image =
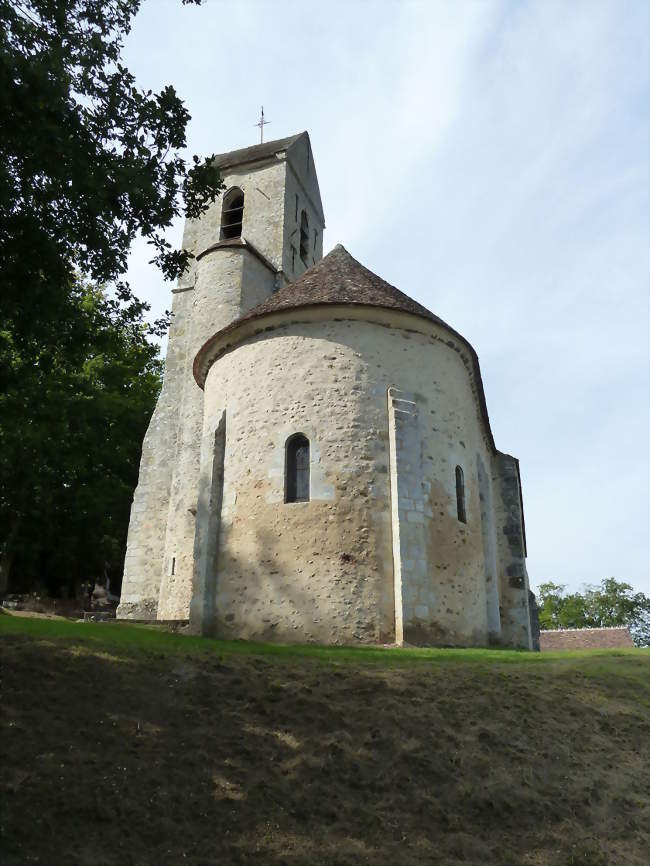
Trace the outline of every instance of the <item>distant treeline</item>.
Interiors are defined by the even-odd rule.
[[[629,626],[636,646],[650,646],[650,599],[643,592],[635,592],[630,584],[617,581],[614,577],[603,580],[599,585],[589,585],[584,587],[583,592],[566,592],[566,586],[550,582],[541,584],[537,593],[537,600],[539,608],[539,623],[542,630],[565,628],[588,628],[622,626]]]

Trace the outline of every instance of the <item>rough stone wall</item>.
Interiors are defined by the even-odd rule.
[[[434,607],[436,601],[430,579],[429,564],[426,558],[425,521],[432,513],[426,501],[426,494],[430,489],[430,482],[422,477],[422,448],[417,405],[414,395],[389,386],[388,392],[389,467],[391,500],[391,526],[393,545],[393,566],[395,593],[395,639],[397,643],[417,641],[418,635],[412,633],[414,621],[429,619],[430,607]]]
[[[244,248],[217,248],[200,258],[197,267],[197,279],[193,295],[193,305],[180,410],[180,423],[171,486],[158,614],[159,619],[174,619],[186,617],[189,609],[194,565],[194,543],[199,475],[201,434],[203,423],[203,393],[194,380],[191,370],[195,353],[215,332],[271,294],[275,285],[275,274]]]
[[[322,259],[324,221],[312,155],[307,142],[303,140],[300,147],[287,164],[287,170],[285,192],[285,210],[286,214],[283,268],[287,280],[291,281],[299,276],[309,267]],[[309,240],[307,264],[302,262],[299,255],[301,210],[306,210],[309,226]]]
[[[409,396],[409,413],[417,418],[417,436],[400,436],[396,465],[410,474],[404,492],[400,529],[417,524],[420,541],[400,554],[405,567],[408,558],[427,565],[402,572],[403,639],[411,642],[456,645],[485,645],[488,639],[486,569],[479,493],[478,458],[489,467],[490,455],[470,378],[470,362],[445,332],[427,324],[431,336],[358,320],[325,320],[288,324],[242,343],[215,362],[206,381],[204,443],[214,442],[214,432],[226,412],[223,496],[218,557],[206,582],[214,585],[216,631],[226,637],[333,642],[381,641],[395,639],[395,611],[388,390],[391,385]],[[297,431],[309,436],[311,447],[311,502],[284,504],[284,459],[286,438]],[[465,477],[467,524],[456,519],[455,466],[461,464]],[[206,449],[201,476],[211,474],[212,458]],[[408,510],[422,516],[408,521]]]
[[[529,606],[529,584],[526,566],[526,556],[519,470],[516,458],[498,451],[492,462],[493,467],[494,511],[496,517],[501,630],[501,640],[506,645],[532,649],[531,620]]]
[[[226,188],[224,193],[198,221],[200,227],[197,242],[198,254],[219,239],[223,201],[228,189],[237,186],[244,191],[244,205],[242,237],[253,244],[273,265],[278,270],[282,269],[285,225],[285,189],[287,169],[285,160],[274,159],[259,165],[245,165],[224,170],[223,179]]]
[[[530,589],[528,594],[529,606],[529,610],[531,630],[531,648],[535,651],[540,651],[540,633],[539,610],[535,594]]]
[[[481,523],[481,527],[486,575],[486,600],[488,635],[490,642],[497,643],[501,642],[501,627],[497,554],[497,544],[495,524],[494,501],[489,468],[478,455],[477,462]]]
[[[163,386],[144,440],[138,481],[131,512],[120,603],[117,614],[120,618],[155,619],[157,615],[164,556],[169,500],[173,469],[178,443],[179,411],[180,397],[187,374],[186,357],[187,331],[190,325],[192,307],[191,303],[194,275],[189,274],[182,278],[173,294],[172,314]]]
[[[121,602],[117,615],[123,618],[175,619],[187,617],[190,603],[203,409],[203,394],[194,381],[191,368],[197,351],[208,338],[267,297],[284,279],[274,271],[280,271],[286,259],[285,247],[294,211],[286,211],[288,170],[286,161],[275,157],[262,163],[235,167],[224,172],[225,187],[240,186],[245,194],[242,237],[254,245],[272,267],[268,267],[248,249],[235,247],[213,248],[219,242],[223,197],[219,198],[199,220],[187,220],[182,245],[196,256],[173,292],[172,316],[163,389],[144,441],[139,480],[131,515]],[[292,188],[301,188],[299,170],[290,169]],[[322,219],[315,212],[309,221],[322,228]],[[317,182],[314,175],[303,183],[310,191]]]
[[[216,584],[211,578],[213,568],[218,553],[220,537],[223,495],[225,445],[226,437],[226,415],[224,411],[214,432],[210,431],[203,439],[201,451],[201,464],[204,469],[199,480],[194,553],[194,567],[190,608],[190,621],[193,628],[198,632],[205,635],[211,635],[215,632]]]

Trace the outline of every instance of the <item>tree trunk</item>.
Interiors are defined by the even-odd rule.
[[[18,535],[22,521],[22,516],[16,516],[13,522],[8,535],[0,548],[0,600],[6,595],[9,585],[9,578],[14,556],[14,544]]]

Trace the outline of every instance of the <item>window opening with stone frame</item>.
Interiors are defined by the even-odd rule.
[[[464,475],[462,468],[457,464],[455,471],[456,488],[457,510],[457,516],[459,521],[465,523],[467,522],[465,500]]]
[[[301,213],[300,232],[300,247],[299,252],[302,262],[306,265],[309,263],[307,262],[309,247],[309,229],[307,213],[304,209]]]
[[[310,501],[310,444],[308,438],[299,432],[290,437],[286,444],[285,467],[285,502],[289,503]]]
[[[240,188],[235,187],[227,192],[223,200],[222,211],[220,240],[236,239],[241,237],[242,231],[244,204],[244,193]]]

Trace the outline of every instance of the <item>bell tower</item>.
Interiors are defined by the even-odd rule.
[[[321,259],[324,217],[308,133],[304,133],[216,156],[225,186],[224,194],[197,220],[186,220],[182,246],[193,254],[190,266],[172,291],[172,317],[162,390],[144,441],[139,476],[131,512],[121,599],[117,616],[128,619],[188,619],[191,594],[203,403],[203,392],[193,379],[192,366],[197,351],[217,331],[239,318]]]

